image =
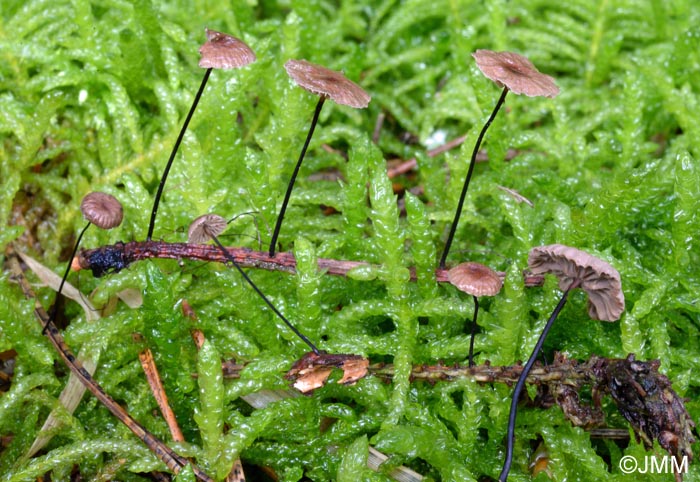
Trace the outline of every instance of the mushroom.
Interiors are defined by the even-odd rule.
[[[226,229],[227,223],[224,218],[216,214],[205,214],[195,219],[190,225],[188,232],[188,243],[197,244],[204,243],[218,236]]]
[[[618,320],[624,310],[624,295],[622,291],[619,272],[608,263],[578,249],[559,244],[555,244],[533,248],[530,253],[528,259],[528,263],[531,273],[536,274],[552,273],[559,278],[559,287],[563,292],[570,288],[577,279],[582,289],[588,294],[588,314],[592,319],[611,322]]]
[[[568,295],[572,289],[581,288],[588,294],[588,313],[591,318],[604,321],[617,321],[624,311],[624,295],[622,291],[619,272],[608,263],[578,249],[558,244],[533,248],[528,255],[528,266],[533,274],[551,273],[559,278],[559,287],[563,292],[562,297],[549,318],[516,384],[511,402],[508,428],[506,457],[499,479],[502,482],[506,480],[511,467],[514,444],[514,432],[518,401],[528,375],[552,325],[567,301]]]
[[[113,196],[109,194],[101,192],[91,192],[84,197],[81,203],[81,212],[88,223],[81,231],[69,259],[74,259],[81,240],[84,234],[91,224],[93,224],[102,229],[111,229],[120,225],[123,219],[123,209],[121,203]],[[68,263],[57,292],[57,299],[61,295],[63,288],[71,269],[71,263]],[[50,314],[49,319],[44,328],[44,332],[49,324],[55,320],[58,305],[55,303]]]
[[[493,121],[504,101],[509,89],[516,94],[523,94],[527,96],[542,96],[552,98],[559,94],[559,89],[554,82],[553,78],[539,72],[527,58],[511,52],[496,52],[488,50],[478,50],[472,54],[476,62],[477,66],[486,77],[504,88],[494,109],[482,129],[476,141],[456,211],[440,261],[440,268],[444,269],[447,257],[456,232],[467,191],[474,169],[477,154],[486,131]]]
[[[322,352],[283,315],[272,303],[252,280],[236,260],[223,245],[218,238],[218,235],[222,233],[226,227],[227,223],[223,217],[215,214],[205,214],[195,219],[190,225],[188,231],[188,239],[190,243],[203,243],[211,240],[215,243],[229,263],[234,266],[246,281],[270,308],[291,330],[293,333],[309,346],[315,355],[320,355]]]
[[[199,67],[210,69],[230,69],[243,67],[257,60],[255,54],[249,46],[239,39],[227,34],[212,30],[204,29],[208,40],[200,47],[199,52],[201,56],[199,63]]]
[[[229,69],[243,67],[255,61],[256,57],[253,51],[242,41],[230,35],[213,30],[205,29],[207,40],[199,49],[201,57],[198,65],[206,70],[202,81],[178,136],[172,150],[160,181],[153,205],[147,236],[149,242],[152,237],[159,204],[170,169],[188,126],[201,97],[210,76],[212,69]]]
[[[449,282],[458,289],[468,294],[472,295],[474,302],[474,309],[469,350],[468,361],[470,367],[474,366],[473,357],[474,342],[477,326],[477,319],[479,306],[478,299],[479,296],[494,296],[498,294],[502,288],[503,282],[499,275],[492,269],[482,264],[474,262],[466,262],[458,265],[448,271],[447,276]]]
[[[288,184],[284,199],[275,225],[269,249],[269,256],[274,256],[278,237],[294,184],[312,136],[325,100],[329,98],[338,104],[347,105],[354,108],[366,108],[371,100],[370,95],[359,86],[345,77],[343,73],[331,70],[304,60],[297,60],[291,59],[285,63],[285,70],[295,83],[309,92],[319,95],[319,100],[316,106],[310,127],[295,168]]]

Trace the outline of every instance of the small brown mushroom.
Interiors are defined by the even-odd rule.
[[[91,192],[84,197],[81,203],[80,209],[84,217],[88,222],[86,226],[80,232],[69,260],[74,260],[81,241],[84,234],[91,224],[103,229],[111,229],[120,225],[123,219],[123,209],[121,203],[113,196],[109,194],[101,192]],[[57,292],[57,300],[62,293],[63,288],[74,262],[71,261],[66,268]],[[54,303],[43,331],[47,329],[48,325],[55,320],[57,309],[57,303]]]
[[[466,262],[458,265],[448,271],[447,276],[449,282],[461,291],[474,296],[494,296],[500,292],[503,282],[499,275],[492,269],[482,264],[474,262]]]
[[[91,192],[83,198],[80,209],[85,219],[100,228],[105,229],[111,229],[120,225],[123,219],[123,209],[121,203],[113,196],[109,194],[101,192]]]
[[[206,214],[196,218],[190,225],[188,231],[188,243],[197,244],[205,243],[220,235],[226,228],[228,222],[222,217],[215,214]]]
[[[474,304],[474,312],[473,316],[468,360],[469,366],[474,366],[473,358],[474,344],[477,327],[477,320],[479,307],[478,296],[494,296],[498,294],[502,288],[503,282],[499,275],[492,269],[482,264],[474,262],[466,262],[458,265],[448,271],[447,275],[448,281],[458,289],[473,296]]]
[[[559,244],[555,244],[533,248],[529,254],[528,259],[529,270],[534,274],[550,273],[556,275],[559,280],[559,288],[565,292],[578,279],[580,287],[588,294],[588,314],[593,319],[611,322],[619,319],[625,307],[619,272],[606,262],[578,249]]]
[[[285,69],[290,77],[301,87],[310,92],[319,95],[319,100],[316,106],[309,131],[298,160],[287,187],[284,199],[278,216],[269,247],[269,256],[274,256],[276,249],[277,240],[294,184],[317,123],[324,102],[328,98],[339,104],[346,105],[356,108],[366,108],[371,100],[370,95],[359,86],[345,77],[341,72],[334,71],[311,63],[305,60],[292,60],[285,62]]]
[[[516,94],[523,94],[530,97],[539,96],[552,98],[558,95],[560,90],[552,77],[538,71],[529,59],[521,55],[510,52],[498,52],[481,49],[472,54],[478,67],[485,76],[502,87],[506,87]]]
[[[341,72],[331,70],[304,60],[291,59],[285,63],[284,67],[288,74],[299,86],[312,93],[329,98],[338,104],[347,105],[354,108],[366,108],[371,100],[371,96],[357,84],[351,81]]]
[[[607,321],[618,320],[624,310],[624,296],[621,289],[620,275],[610,264],[578,249],[558,244],[533,248],[529,253],[528,264],[531,271],[535,274],[551,273],[559,277],[559,287],[564,293],[547,322],[516,384],[511,402],[507,439],[506,457],[499,480],[506,481],[512,461],[514,444],[514,430],[517,411],[517,403],[529,373],[552,325],[565,304],[570,290],[581,287],[589,296],[588,313],[592,318]]]
[[[228,69],[243,67],[255,61],[256,55],[249,46],[239,39],[230,35],[206,28],[205,32],[208,40],[200,47],[199,52],[201,56],[199,63],[199,67],[205,68]]]
[[[201,55],[199,66],[207,69],[189,111],[174,145],[160,181],[153,204],[147,236],[147,240],[151,240],[155,225],[159,204],[170,169],[191,119],[194,113],[213,69],[228,69],[242,67],[251,63],[257,59],[254,52],[242,41],[230,35],[213,30],[205,29],[207,40],[199,49]]]
[[[472,55],[483,74],[503,88],[500,98],[477,138],[461,193],[457,208],[439,264],[440,268],[445,267],[448,254],[456,232],[464,202],[475,165],[477,154],[486,131],[494,119],[503,103],[509,90],[517,94],[524,94],[528,96],[537,96],[554,97],[560,92],[553,78],[539,72],[527,58],[511,52],[495,52],[488,50],[477,50]]]

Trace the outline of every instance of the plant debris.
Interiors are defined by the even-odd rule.
[[[361,356],[355,355],[322,353],[318,354],[309,352],[296,362],[284,377],[293,382],[294,387],[303,393],[309,393],[325,384],[334,368],[340,368],[343,372],[343,377],[337,383],[344,384],[353,384],[368,374],[369,360]]]

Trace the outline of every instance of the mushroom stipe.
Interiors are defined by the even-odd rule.
[[[624,309],[624,297],[621,287],[619,272],[609,264],[583,251],[565,245],[556,244],[533,248],[528,255],[528,265],[533,273],[539,274],[548,273],[556,275],[559,280],[559,288],[565,291],[547,322],[515,386],[511,402],[507,434],[506,455],[499,481],[506,482],[512,463],[515,434],[515,424],[517,413],[517,405],[528,375],[534,364],[537,357],[554,322],[563,308],[571,290],[580,287],[588,294],[588,312],[591,318],[604,321],[614,321],[619,319]]]
[[[361,87],[348,79],[340,72],[334,71],[307,61],[291,59],[285,63],[285,69],[294,82],[304,89],[319,96],[319,100],[316,106],[310,127],[304,144],[292,175],[288,184],[283,202],[278,216],[269,247],[269,254],[271,258],[275,255],[277,241],[291,193],[317,123],[322,108],[326,99],[330,99],[339,104],[357,108],[366,108],[372,98]]]
[[[213,69],[228,69],[242,67],[256,60],[255,54],[244,42],[227,34],[211,30],[205,29],[208,41],[200,47],[199,51],[201,55],[199,66],[207,69],[174,145],[161,178],[154,201],[146,239],[150,242],[152,238],[160,200],[162,196],[165,184],[176,155],[185,133],[202,95]]]
[[[472,54],[476,62],[477,66],[486,77],[504,88],[494,109],[479,134],[473,150],[467,174],[465,179],[456,210],[439,264],[440,268],[444,268],[457,228],[476,161],[477,154],[485,134],[504,102],[509,90],[517,94],[523,94],[529,96],[555,97],[560,92],[553,78],[539,72],[527,58],[511,52],[495,52],[487,50],[478,50]]]
[[[202,243],[210,239],[214,242],[228,262],[234,266],[245,280],[268,306],[290,329],[294,334],[310,347],[314,354],[319,355],[323,353],[282,314],[257,286],[223,245],[217,237],[225,230],[226,222],[223,217],[213,214],[206,214],[197,218],[192,222],[188,231],[190,242],[197,243]]]

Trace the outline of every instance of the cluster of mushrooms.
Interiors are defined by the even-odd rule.
[[[588,293],[588,314],[593,320],[618,321],[625,308],[619,273],[610,264],[578,249],[558,244],[532,248],[528,258],[528,268],[534,274],[553,274],[558,278],[562,296],[552,313],[527,362],[514,389],[510,411],[506,458],[499,480],[507,480],[513,454],[515,421],[518,402],[526,380],[551,327],[564,305],[571,290],[579,288]],[[455,215],[439,264],[444,270],[452,241],[454,237],[479,148],[486,131],[502,105],[508,92],[530,96],[554,97],[560,92],[552,78],[539,72],[528,59],[514,53],[479,50],[473,54],[480,71],[503,88],[495,108],[478,136]],[[275,256],[276,243],[295,181],[325,101],[329,98],[337,103],[357,108],[367,107],[371,98],[363,89],[340,73],[302,60],[290,60],[284,65],[288,74],[299,86],[319,96],[308,134],[286,191],[269,247],[269,256]],[[207,42],[200,49],[201,59],[199,65],[207,70],[166,166],[154,202],[147,237],[150,242],[152,237],[159,203],[168,174],[185,131],[204,89],[212,69],[227,69],[243,67],[255,60],[255,54],[245,43],[229,35],[206,29]],[[480,296],[497,296],[503,284],[501,276],[490,268],[474,261],[457,265],[448,271],[448,281],[458,289],[473,297],[474,305],[468,361],[473,366],[474,340],[476,332]],[[256,292],[284,323],[312,349],[314,361],[325,354],[300,332],[274,306],[227,251],[218,237],[227,227],[227,220],[217,214],[206,214],[194,220],[188,231],[188,242],[198,244],[213,241]],[[122,208],[118,201],[109,194],[94,192],[86,195],[80,207],[88,225],[81,231],[73,252],[74,256],[84,232],[92,224],[104,229],[110,229],[119,225],[122,219]],[[61,284],[61,289],[68,275],[68,268]]]

